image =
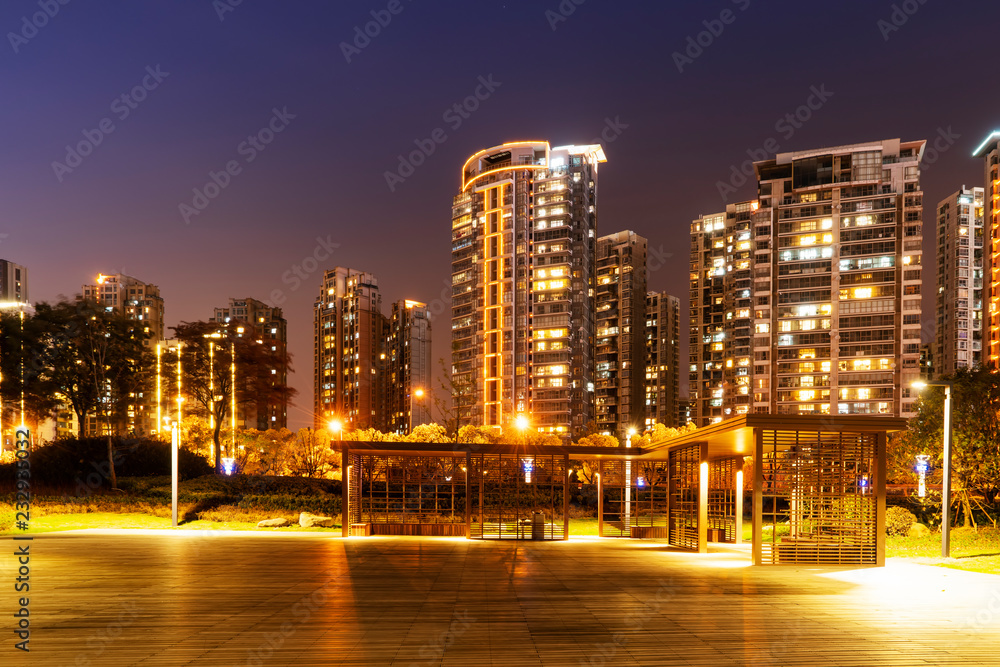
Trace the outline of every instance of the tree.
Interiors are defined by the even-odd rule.
[[[85,422],[88,415],[95,411],[98,403],[98,389],[93,381],[94,371],[87,341],[88,332],[87,323],[91,317],[104,316],[89,302],[73,303],[62,301],[53,305],[46,303],[37,303],[35,317],[41,324],[43,341],[39,351],[39,363],[50,368],[53,390],[70,404],[77,418],[80,438],[85,437]]]
[[[453,439],[449,434],[444,426],[437,424],[422,424],[415,427],[403,440],[410,442],[443,443],[451,442]]]
[[[25,313],[22,320],[20,311],[1,311],[0,316],[0,373],[2,377],[0,384],[0,398],[3,404],[2,423],[12,423],[14,414],[19,414],[23,391],[26,422],[37,423],[45,419],[58,404],[58,392],[49,360],[48,340],[51,330],[44,319]]]
[[[438,380],[441,391],[434,393],[433,402],[443,422],[443,426],[450,439],[454,441],[459,441],[459,435],[463,427],[463,415],[462,408],[472,389],[468,384],[456,383],[451,372],[444,358],[439,358],[440,374]]]
[[[251,325],[231,322],[222,330],[217,322],[184,322],[173,328],[177,340],[181,343],[182,354],[181,372],[182,384],[191,403],[187,408],[201,417],[214,419],[213,446],[217,474],[222,472],[222,455],[221,434],[223,427],[229,425],[232,417],[233,359],[235,354],[236,403],[245,410],[277,402],[288,403],[295,393],[294,389],[274,381],[274,377],[283,377],[290,368],[290,356],[287,352],[274,350],[255,339]]]
[[[957,502],[963,511],[966,526],[975,523],[973,510],[976,505],[995,522],[1000,498],[1000,376],[990,367],[978,367],[974,369],[961,369],[946,380],[952,381],[952,479],[954,490],[953,502]],[[889,478],[898,481],[915,481],[915,458],[917,454],[929,454],[936,463],[932,481],[940,482],[943,462],[943,388],[930,387],[925,389],[916,404],[917,416],[910,420],[908,429],[894,438],[889,453]]]
[[[290,467],[294,474],[305,477],[325,477],[340,468],[340,452],[335,454],[331,448],[331,434],[325,429],[314,431],[308,428],[304,428],[299,430],[292,444],[290,455]]]

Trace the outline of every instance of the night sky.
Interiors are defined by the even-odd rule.
[[[323,269],[343,265],[377,274],[387,314],[392,301],[407,297],[435,304],[450,273],[450,204],[464,159],[482,148],[517,139],[549,140],[554,145],[603,141],[609,161],[600,168],[600,234],[629,229],[648,237],[653,254],[670,255],[650,277],[650,287],[686,297],[690,220],[725,208],[717,183],[772,138],[784,152],[889,138],[935,140],[946,149],[925,174],[925,256],[931,260],[935,203],[961,186],[982,186],[983,167],[970,153],[991,130],[1000,128],[1000,85],[996,84],[998,3],[930,0],[894,3],[853,0],[833,3],[718,0],[707,2],[617,2],[590,0],[533,2],[301,1],[222,0],[118,2],[5,0],[0,7],[0,216],[0,257],[29,266],[31,301],[71,297],[98,273],[122,272],[161,286],[168,324],[207,318],[230,297],[279,298],[288,320],[298,406],[288,414],[291,428],[312,424],[312,307]],[[403,181],[387,185],[386,172],[439,129],[433,153]],[[449,320],[440,304],[434,330],[434,359],[448,355]],[[372,10],[387,24],[357,49],[355,28],[374,21]],[[782,120],[816,94],[823,91],[805,123]],[[479,89],[474,112],[444,114]],[[211,200],[198,200],[194,192],[211,183],[210,171],[226,188],[208,187]],[[272,123],[271,144],[247,142]],[[750,179],[728,201],[752,198]],[[82,141],[84,157],[66,155]],[[923,318],[934,320],[929,300]]]

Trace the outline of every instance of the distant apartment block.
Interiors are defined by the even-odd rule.
[[[647,292],[645,314],[645,346],[646,360],[644,384],[645,398],[645,424],[640,430],[651,429],[657,422],[671,428],[686,425],[686,417],[682,417],[680,395],[680,299],[666,293]]]
[[[118,272],[110,275],[99,274],[95,283],[82,285],[81,298],[101,305],[109,312],[114,312],[141,323],[147,336],[146,344],[152,353],[158,344],[164,340],[164,302],[158,286]],[[147,390],[130,397],[130,402],[127,407],[128,423],[123,425],[126,430],[137,434],[150,434],[159,431],[155,411],[155,398]],[[85,418],[85,433],[92,435],[99,432],[97,422],[93,416]]]
[[[623,438],[632,427],[642,432],[645,423],[646,325],[646,280],[647,240],[630,230],[598,238],[596,266],[596,352],[595,356],[596,424],[600,431]]]
[[[979,187],[968,189],[964,187],[939,203],[937,211],[937,316],[934,352],[935,372],[937,377],[950,375],[960,368],[971,368],[981,361],[983,337],[984,237],[984,189]]]
[[[337,267],[325,272],[320,294],[315,303],[314,322],[315,327],[314,344],[314,422],[317,429],[325,428],[332,419],[340,419],[347,429],[377,428],[384,431],[387,423],[385,402],[384,373],[386,354],[385,344],[388,324],[381,310],[381,295],[375,275],[349,268]]]
[[[752,267],[753,259],[752,220],[759,207],[756,201],[728,205],[726,211],[700,217],[692,223],[690,282],[690,341],[689,395],[691,419],[700,426],[749,413],[751,404],[753,317],[753,298]]]
[[[985,233],[984,266],[985,278],[983,313],[984,323],[984,340],[983,361],[996,367],[1000,366],[1000,131],[995,131],[989,135],[974,152],[974,156],[984,160],[984,223]]]
[[[431,327],[427,304],[410,300],[393,302],[386,347],[388,356],[386,389],[387,393],[388,431],[400,434],[408,433],[417,425],[432,423],[431,410],[432,406]]]
[[[455,403],[460,423],[500,428],[520,414],[528,415],[534,428],[566,437],[595,419],[594,308],[598,165],[606,160],[600,145],[550,147],[546,141],[524,141],[487,148],[471,156],[462,167],[460,191],[452,201],[452,382],[456,390]]]
[[[273,307],[253,298],[230,298],[228,306],[215,308],[210,321],[218,324],[221,329],[236,327],[245,330],[236,334],[247,338],[267,347],[283,359],[287,353],[287,323],[280,308]],[[260,430],[287,428],[287,400],[271,401],[262,399],[253,404],[238,406],[237,422],[245,427]],[[254,369],[264,376],[260,379],[276,386],[286,386],[288,381],[288,364],[281,364],[270,368]]]
[[[7,260],[0,259],[0,308],[17,304],[27,304],[29,299],[28,292],[28,271],[26,267]]]

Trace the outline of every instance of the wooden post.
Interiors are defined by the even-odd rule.
[[[764,452],[763,445],[763,431],[759,428],[754,428],[754,458],[753,467],[754,475],[753,498],[752,540],[753,565],[763,565],[762,556],[763,482],[763,456]]]
[[[603,518],[604,514],[603,507],[603,460],[599,460],[597,463],[598,467],[597,478],[598,520],[598,536],[603,538]]]
[[[465,454],[465,512],[466,534],[467,539],[471,539],[471,506],[472,494],[469,482],[470,478],[471,458],[471,454],[467,451]]]
[[[672,473],[670,460],[671,456],[668,449],[667,455],[666,476],[666,489],[665,512],[667,532],[667,543],[671,544],[671,532],[672,528],[671,513],[671,499],[673,487],[672,484]]]
[[[342,536],[346,538],[350,536],[350,475],[351,470],[350,461],[350,450],[349,445],[343,444],[341,449],[342,459]]]
[[[708,498],[709,476],[708,447],[708,442],[700,444],[699,487],[698,514],[698,553],[707,553],[708,549],[707,530],[708,532]]]
[[[883,431],[876,434],[876,491],[877,495],[876,506],[876,566],[885,567],[886,501],[887,434]]]
[[[742,532],[743,534],[743,482],[744,478],[743,461],[743,457],[737,457],[734,468],[735,472],[735,544],[743,544]]]
[[[563,539],[568,541],[569,535],[569,519],[568,515],[569,507],[569,455],[568,453],[564,455],[563,495],[563,512],[564,524]]]

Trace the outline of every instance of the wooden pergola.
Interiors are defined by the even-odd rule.
[[[745,462],[753,460],[753,564],[884,564],[886,433],[905,429],[907,420],[873,416],[816,416],[746,415],[640,448],[451,443],[343,442],[340,446],[344,464],[343,505],[343,536],[369,534],[463,536],[474,539],[568,539],[571,461],[591,461],[597,485],[599,535],[606,537],[661,538],[680,548],[706,553],[709,542],[742,543]]]

